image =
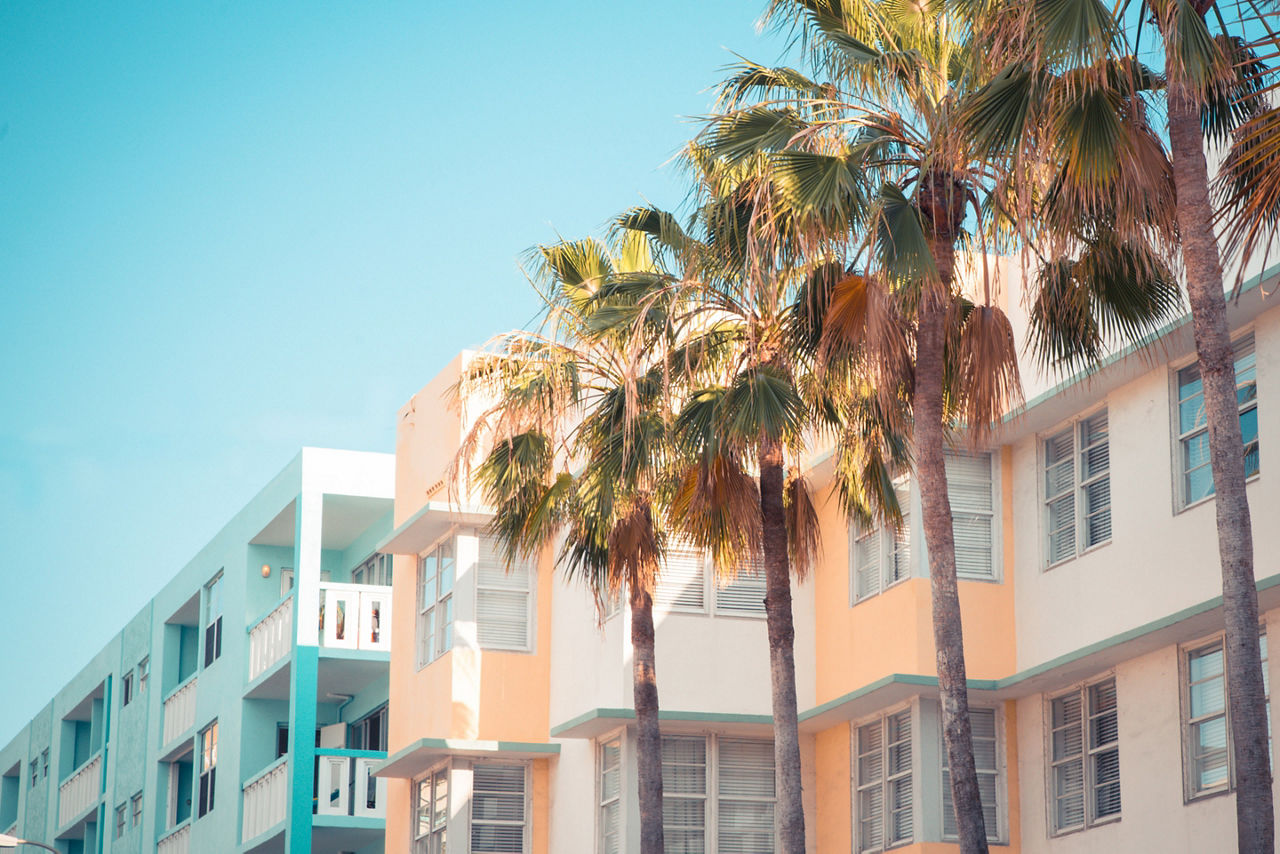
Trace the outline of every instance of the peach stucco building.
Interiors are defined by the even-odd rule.
[[[1234,825],[1216,543],[1189,323],[1165,328],[1146,348],[1120,353],[1091,374],[1057,383],[1027,371],[1028,401],[984,449],[956,448],[949,461],[977,765],[991,840],[1008,852],[1226,851]],[[395,556],[389,757],[378,773],[388,778],[387,851],[632,853],[639,846],[628,620],[625,608],[599,608],[589,592],[560,578],[551,551],[508,572],[485,533],[486,510],[449,492],[447,470],[468,425],[443,399],[467,357],[464,353],[399,411],[393,532],[381,547]],[[899,482],[909,521],[903,534],[850,527],[833,500],[820,501],[823,554],[806,581],[795,585],[796,656],[809,850],[824,854],[894,850],[923,854],[957,851],[941,746],[927,564],[915,490],[906,476]],[[676,550],[655,598],[668,851],[773,852],[770,691],[761,580],[749,573],[722,587],[699,554]],[[1267,300],[1275,271],[1254,281],[1231,307],[1253,512],[1264,652],[1280,627],[1280,528],[1269,522],[1280,503],[1280,481],[1263,461],[1280,443],[1280,314]],[[830,488],[829,460],[810,459],[808,475],[823,497]]]

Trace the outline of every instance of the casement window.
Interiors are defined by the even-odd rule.
[[[413,835],[413,854],[445,854],[447,847],[447,827],[449,816],[449,767],[447,764],[433,770],[415,784],[415,817]]]
[[[994,548],[994,522],[993,467],[991,453],[972,454],[950,451],[946,457],[946,472],[953,522],[957,577],[964,579],[992,580],[997,576]]]
[[[384,704],[368,715],[352,724],[350,732],[350,746],[354,749],[364,750],[387,751],[387,720],[388,706]]]
[[[622,848],[621,823],[621,738],[615,738],[600,745],[599,756],[599,805],[598,809],[599,847],[600,854],[621,854]]]
[[[127,803],[120,803],[115,810],[115,838],[119,839],[123,837],[125,831],[126,823]]]
[[[473,765],[470,834],[470,851],[474,854],[523,854],[528,850],[526,788],[527,769],[525,765],[502,765],[478,762]]]
[[[666,557],[655,588],[653,599],[655,607],[669,611],[730,616],[763,617],[766,579],[763,561],[758,557],[751,558],[734,573],[717,573],[708,555],[686,541],[674,541],[668,547]]]
[[[47,749],[42,750],[40,759],[41,775],[42,779],[48,777],[49,769],[49,750]]]
[[[855,850],[859,852],[876,852],[912,841],[914,798],[912,771],[912,710],[908,708],[857,727],[855,737],[855,773],[857,812],[855,827]]]
[[[143,658],[139,663],[137,669],[137,691],[140,695],[146,691],[149,681],[150,665],[149,656]]]
[[[204,666],[208,667],[221,655],[223,604],[223,573],[219,572],[205,587],[204,608],[205,613],[204,656]]]
[[[1121,813],[1120,764],[1118,740],[1116,683],[1113,676],[1051,699],[1049,703],[1050,755],[1049,779],[1051,829],[1053,833],[1062,833],[1117,819]]]
[[[393,581],[393,573],[392,568],[393,562],[392,555],[386,554],[376,554],[352,571],[352,583],[379,586],[391,586]]]
[[[1044,487],[1047,541],[1047,563],[1050,567],[1111,539],[1111,502],[1109,478],[1109,433],[1107,412],[1103,410],[1044,440]]]
[[[36,756],[31,758],[29,765],[31,776],[31,788],[34,789],[38,782],[39,778],[39,764]]]
[[[476,580],[476,629],[479,646],[483,649],[526,651],[531,648],[531,626],[532,584],[536,574],[531,561],[518,556],[509,566],[502,556],[498,542],[490,537],[482,535],[479,539],[479,557]]]
[[[200,750],[197,818],[202,817],[214,809],[215,800],[218,730],[218,723],[215,721],[199,733]]]
[[[133,698],[133,684],[134,675],[132,671],[128,671],[122,678],[121,687],[121,703],[122,707],[129,705]]]
[[[1198,364],[1193,364],[1177,373],[1179,457],[1181,503],[1184,507],[1214,494],[1213,474],[1211,470],[1207,418],[1203,395],[1203,387]],[[1237,399],[1246,477],[1258,474],[1260,468],[1257,415],[1256,358],[1253,337],[1249,335],[1234,344]]]
[[[1227,680],[1225,647],[1222,636],[1214,640],[1182,650],[1183,725],[1186,796],[1188,800],[1234,788],[1234,760],[1231,749],[1231,725],[1228,703],[1230,688]],[[1262,632],[1259,639],[1269,720],[1269,682],[1266,635]]]
[[[417,587],[417,614],[418,668],[424,667],[453,647],[453,591],[456,569],[455,544],[451,535],[419,559]]]
[[[774,815],[776,796],[773,743],[769,741],[718,736],[664,736],[662,740],[664,838],[668,851],[716,851],[722,854],[772,854],[775,840]]]
[[[895,492],[902,516],[901,526],[896,529],[882,524],[870,529],[854,524],[850,526],[853,602],[857,602],[876,594],[911,575],[911,542],[910,481],[900,477],[895,483]]]
[[[994,709],[970,708],[972,743],[985,828],[989,841],[997,841],[1000,837],[1000,821],[998,797],[999,783],[997,716]],[[942,804],[943,838],[950,840],[959,838],[958,826],[952,798],[948,754],[940,731],[939,738],[942,760]]]
[[[131,827],[137,827],[141,824],[142,814],[142,800],[143,796],[141,792],[134,794],[131,799]]]

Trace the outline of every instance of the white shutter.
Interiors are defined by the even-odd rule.
[[[885,757],[887,816],[886,827],[888,844],[910,841],[913,831],[913,792],[911,772],[912,752],[911,710],[905,709],[888,717],[885,722],[887,747]]]
[[[663,736],[662,741],[663,804],[663,821],[665,842],[667,851],[704,851],[706,837],[705,824],[707,789],[707,770],[706,739],[702,737],[678,736]]]
[[[776,795],[774,746],[770,741],[719,739],[717,850],[723,854],[771,854],[774,850],[774,811]]]
[[[1105,410],[1080,423],[1080,477],[1082,485],[1083,545],[1086,548],[1111,539],[1111,501],[1109,483],[1109,438],[1107,414]]]
[[[950,502],[952,511],[957,575],[962,578],[991,579],[995,577],[993,547],[993,513],[992,464],[990,454],[968,454],[953,452],[946,456],[946,472]]]
[[[857,802],[858,808],[855,848],[858,852],[882,850],[884,840],[883,797],[882,783],[884,768],[882,722],[878,720],[873,723],[857,728],[857,742],[856,783],[858,790]]]
[[[477,570],[476,611],[477,638],[481,648],[520,650],[528,649],[530,645],[530,589],[533,573],[527,560],[519,559],[508,568],[497,549],[496,542],[488,537],[481,537]]]
[[[601,745],[600,818],[601,854],[620,854],[621,850],[620,815],[621,805],[621,757],[620,742],[615,740]]]
[[[902,516],[901,528],[897,530],[886,529],[883,535],[888,542],[889,551],[885,575],[887,585],[909,577],[910,571],[910,496],[909,481],[895,485],[895,493]]]
[[[471,850],[475,854],[524,854],[526,806],[525,786],[526,770],[524,766],[502,766],[479,763],[473,768],[471,827]]]
[[[706,608],[705,595],[705,560],[702,552],[687,542],[674,541],[668,545],[665,561],[655,589],[654,604],[663,609],[705,612]]]
[[[852,549],[853,567],[854,601],[859,601],[879,592],[881,576],[880,567],[880,540],[878,528],[863,532],[854,526],[851,530],[853,540]]]
[[[996,715],[994,709],[982,709],[970,708],[972,743],[985,828],[988,840],[997,840],[1000,835],[998,823],[998,777]],[[944,738],[942,738],[942,812],[944,837],[953,838],[958,837],[958,826],[952,797],[948,754]]]
[[[744,565],[739,567],[737,573],[733,578],[717,579],[715,594],[715,608],[717,612],[739,615],[758,616],[765,616],[764,598],[766,593],[766,581],[763,563],[759,558],[752,558]]]

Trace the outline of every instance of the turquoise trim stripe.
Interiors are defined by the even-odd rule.
[[[357,749],[316,748],[314,753],[318,756],[328,756],[358,758],[368,758],[385,759],[387,755],[385,751],[380,751]]]

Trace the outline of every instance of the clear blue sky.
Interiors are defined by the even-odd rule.
[[[695,129],[687,118],[707,111],[710,87],[736,52],[772,63],[782,43],[755,30],[766,0],[494,3],[65,3],[16,0],[0,5],[0,510],[0,744],[5,742],[303,445],[393,451],[395,410],[456,352],[527,321],[537,306],[516,262],[536,242],[594,232],[614,213],[645,199],[673,207],[685,196],[676,169],[664,165]]]

